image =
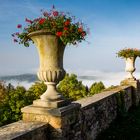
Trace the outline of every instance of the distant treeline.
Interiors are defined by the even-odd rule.
[[[6,81],[13,80],[20,81],[24,81],[33,82],[38,80],[37,76],[35,75],[37,74],[23,74],[19,75],[15,75],[3,76],[0,77],[0,80]]]
[[[0,76],[0,80],[7,81],[13,80],[17,81],[21,81],[22,83],[22,81],[33,82],[38,80],[37,75],[35,74],[21,74],[19,75],[14,75],[4,76]],[[82,79],[95,80],[100,78],[96,76],[88,76],[84,75],[82,76],[78,76],[78,79]]]

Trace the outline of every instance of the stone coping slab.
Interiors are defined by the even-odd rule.
[[[106,91],[98,94],[92,95],[94,96],[84,98],[76,101],[73,103],[77,103],[81,104],[81,108],[88,107],[88,105],[90,105],[104,99],[115,94],[116,93],[120,91],[131,87],[132,86],[126,85],[128,86],[119,86],[119,87],[115,89],[111,89],[110,91]]]
[[[32,131],[33,131],[39,128],[39,129],[43,127],[45,128],[43,129],[47,128],[47,124],[42,122],[29,122],[17,121],[19,122],[11,123],[11,124],[0,127],[0,140],[14,140],[19,139],[17,138],[24,136],[22,135],[26,135]]]

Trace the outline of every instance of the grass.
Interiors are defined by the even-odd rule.
[[[103,132],[98,136],[96,140],[140,140],[140,104],[138,107],[134,109],[134,108],[129,111],[128,113],[118,117],[113,123],[111,123],[110,127]]]

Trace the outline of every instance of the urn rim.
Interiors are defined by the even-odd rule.
[[[55,34],[51,33],[49,29],[42,29],[44,30],[40,30],[34,31],[29,33],[28,36],[29,37],[31,38],[32,36],[43,35],[52,35],[57,36]]]

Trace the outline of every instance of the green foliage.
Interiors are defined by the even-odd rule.
[[[3,82],[1,80],[0,82],[0,101],[3,101],[5,97],[6,92],[6,88]]]
[[[137,56],[140,57],[140,50],[139,50],[135,48],[126,48],[121,50],[117,53],[118,57],[124,58],[128,58],[132,57],[136,58]]]
[[[6,86],[2,83],[0,83],[0,115],[0,126],[3,125],[16,121],[20,120],[21,118],[21,108],[30,104],[32,104],[33,100],[35,100],[39,98],[39,96],[45,92],[47,88],[45,84],[44,83],[36,82],[35,84],[30,87],[26,92],[26,89],[24,87],[20,86],[14,87],[10,84],[7,86]],[[64,95],[72,100],[80,99],[80,98],[84,97],[88,94],[87,89],[88,88],[83,85],[82,86],[82,82],[77,80],[77,76],[73,74],[69,76],[67,73],[63,81],[59,84],[58,89],[60,92],[64,94]]]
[[[4,83],[0,82],[0,126],[16,121],[20,120],[21,118],[21,108],[28,105],[32,104],[33,100],[34,100],[38,99],[40,95],[41,95],[45,92],[47,88],[45,84],[40,82],[37,82],[33,85],[27,90],[24,87],[20,86],[15,87],[10,84],[7,87]],[[69,75],[70,74],[66,74],[64,79],[62,80],[58,86],[58,91],[63,94],[66,98],[68,98],[73,101],[73,100],[77,100],[87,96],[89,95],[89,91],[88,87],[83,85],[82,82],[77,80],[77,76],[73,74]],[[96,93],[98,93],[105,88],[102,82],[98,82],[100,83],[95,83],[91,86],[90,91],[90,95],[92,95]]]
[[[18,86],[15,88],[10,84],[6,87],[5,85],[1,84],[0,85],[0,91],[5,91],[4,98],[1,98],[0,101],[0,126],[3,125],[16,121],[17,121],[21,119],[21,108],[30,104],[32,104],[33,100],[37,99],[44,91],[45,93],[46,87],[45,85],[46,84],[37,82],[38,83],[36,83],[30,87],[28,91],[23,87],[22,86]],[[2,101],[4,102],[1,102]]]
[[[72,100],[77,100],[83,97],[87,96],[88,92],[87,91],[87,87],[85,87],[82,83],[82,82],[77,80],[77,76],[74,74],[68,75],[70,74],[66,74],[64,79],[62,80],[58,86],[58,90],[67,98],[71,99]]]
[[[44,93],[46,91],[47,87],[43,82],[36,82],[35,84],[30,87],[26,93],[26,97],[30,100],[27,100],[28,105],[29,104],[32,104],[32,101],[36,99],[39,99],[40,95]]]
[[[89,90],[90,93],[88,94],[93,95],[99,93],[105,89],[105,87],[103,83],[101,82],[96,82],[92,84]]]
[[[104,89],[104,91],[109,91],[118,89],[120,86],[118,85],[116,86],[112,85],[109,87]]]
[[[1,115],[0,119],[1,125],[4,124],[5,124],[19,120],[21,117],[21,110],[20,112],[21,107],[25,106],[26,104],[25,99],[24,101],[25,97],[25,95],[24,97],[26,90],[24,87],[20,86],[18,86],[15,88],[10,84],[6,87],[7,89],[4,100],[3,99],[3,103],[0,104],[0,111]]]

